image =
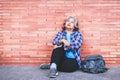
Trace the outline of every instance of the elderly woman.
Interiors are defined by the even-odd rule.
[[[75,17],[69,16],[65,21],[65,23],[64,23],[62,31],[60,31],[58,32],[53,40],[52,45],[53,43],[54,48],[52,52],[51,60],[50,65],[50,70],[49,77],[52,78],[56,77],[58,74],[57,70],[58,71],[67,72],[72,72],[78,70],[81,66],[80,50],[80,48],[82,44],[82,34],[79,32],[78,23],[77,19]],[[45,64],[41,66],[41,69],[46,68],[47,68]]]

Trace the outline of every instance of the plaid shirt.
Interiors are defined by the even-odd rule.
[[[71,49],[72,50],[75,52],[74,54],[79,66],[80,67],[81,67],[80,64],[81,66],[81,61],[80,52],[80,48],[82,44],[82,34],[78,31],[73,31],[70,35],[71,42],[70,40],[70,46],[65,46],[64,44],[64,50],[66,51]],[[55,45],[60,46],[59,40],[64,39],[66,39],[66,32],[67,31],[63,30],[59,32],[58,32],[53,40],[52,44]]]

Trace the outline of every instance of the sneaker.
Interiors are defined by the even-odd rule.
[[[40,69],[50,69],[50,64],[41,64],[40,67]]]
[[[56,78],[58,75],[58,73],[56,69],[55,68],[51,68],[53,69],[50,69],[50,72],[48,76],[50,78]]]

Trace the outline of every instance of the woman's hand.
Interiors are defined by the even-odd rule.
[[[59,46],[55,45],[54,44],[54,49],[61,47],[63,46],[61,45]]]
[[[64,39],[61,39],[60,42],[61,45],[62,43],[66,46],[70,46],[70,42]]]

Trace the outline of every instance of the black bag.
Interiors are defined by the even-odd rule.
[[[108,70],[108,68],[106,68],[104,59],[103,58],[101,55],[88,55],[88,57],[87,55],[82,63],[81,68],[82,71],[92,73],[102,73]]]

